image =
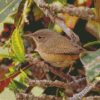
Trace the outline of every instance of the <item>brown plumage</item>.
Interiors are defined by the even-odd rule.
[[[73,43],[66,37],[54,31],[47,29],[42,29],[38,31],[37,31],[32,34],[26,35],[35,41],[36,45],[36,49],[35,49],[45,61],[49,63],[54,66],[59,67],[65,67],[73,64],[79,57],[80,52],[84,51],[83,50],[83,48],[77,44]]]

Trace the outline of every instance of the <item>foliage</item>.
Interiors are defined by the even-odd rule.
[[[9,90],[9,88],[5,88],[5,89],[0,95],[0,100],[9,100],[7,99],[12,100],[16,100],[16,99],[15,95],[13,91]]]
[[[96,81],[96,79],[98,77],[100,77],[100,49],[94,52],[90,52],[84,53],[83,52],[81,60],[84,65],[86,72],[86,77],[88,82]],[[100,80],[97,80],[98,81],[100,81]]]
[[[66,100],[67,96],[70,100],[70,96],[74,96],[77,92],[82,93],[81,91],[82,89],[84,93],[84,88],[87,87],[85,83],[94,85],[94,82],[100,84],[100,0],[43,0],[0,0],[0,93],[0,100],[14,100],[17,98],[16,94],[18,93],[27,94],[28,96],[32,95],[34,99],[34,97],[42,99],[42,97],[49,98],[53,98],[56,100],[62,100]],[[78,44],[78,45],[82,44],[85,51],[80,54],[80,58],[81,62],[77,61],[75,64],[71,65],[74,68],[55,68],[44,61],[38,53],[39,52],[35,52],[36,44],[33,38],[29,39],[24,37],[26,35],[36,31],[42,28],[48,28],[62,34],[72,42]],[[93,91],[98,97],[100,93],[100,88],[96,83],[94,87],[95,89],[95,93],[93,89],[89,94],[87,89],[83,95],[86,94],[93,97]],[[6,23],[8,26],[4,27]],[[9,24],[13,26],[9,27]],[[86,80],[84,80],[84,75],[85,77]],[[61,43],[57,45],[62,45]],[[70,58],[72,55],[70,53]],[[33,79],[33,83],[31,82]],[[79,42],[82,41],[82,43]],[[25,100],[25,95],[24,98]]]
[[[21,0],[3,0],[1,1],[0,2],[0,20],[2,21],[10,14],[17,9],[19,4],[20,4]]]
[[[16,58],[17,56],[18,61],[23,62],[25,59],[25,54],[23,42],[21,38],[21,30],[16,28],[13,33],[11,39],[11,47],[15,55]]]
[[[12,20],[11,15],[15,12],[16,12],[17,9],[21,1],[22,0],[0,0],[0,30],[1,28],[0,33],[3,28],[3,23],[7,22],[12,23],[13,23],[13,18]]]

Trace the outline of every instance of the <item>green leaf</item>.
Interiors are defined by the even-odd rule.
[[[22,83],[18,81],[14,80],[9,84],[9,86],[8,87],[15,92],[23,92],[27,87]],[[12,100],[12,99],[11,98],[11,100]]]
[[[28,78],[27,73],[22,70],[20,70],[21,72],[20,76],[20,80],[19,81],[24,84],[28,84],[27,83]]]
[[[96,51],[90,51],[92,52],[89,51],[85,52],[80,55],[81,61],[84,65],[88,64],[89,63],[93,60],[100,55],[100,49]]]
[[[100,40],[96,41],[90,42],[84,45],[84,47],[88,47],[97,45],[100,46]]]
[[[4,19],[17,9],[21,1],[22,0],[0,0],[0,22],[4,21]]]
[[[86,78],[88,82],[100,81],[100,80],[96,80],[98,76],[99,77],[100,77],[100,48],[99,50],[92,52],[86,52],[82,54],[81,55],[81,60],[84,65],[84,66],[86,73]],[[98,79],[99,79],[100,78],[98,78]]]
[[[6,87],[2,93],[0,93],[0,100],[16,100],[16,97],[13,91],[12,91],[7,88]]]
[[[88,82],[99,81],[100,81],[100,79],[98,80],[97,81],[97,77],[100,77],[100,56],[98,57],[93,60],[92,61],[92,62],[85,66],[86,72],[86,78]]]
[[[56,0],[62,3],[63,4],[67,4],[67,0]]]
[[[67,4],[67,0],[44,0],[48,3],[57,2],[59,2],[63,4]]]
[[[21,30],[20,30],[17,28],[16,28],[13,33],[11,39],[11,46],[16,58],[17,58],[17,60],[21,62],[25,61],[25,53],[23,41],[21,37]]]

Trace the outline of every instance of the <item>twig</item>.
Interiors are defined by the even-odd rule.
[[[82,100],[83,97],[96,85],[95,81],[94,83],[90,84],[85,87],[85,89],[84,89],[80,92],[74,95],[72,96],[74,97],[71,97],[67,100]]]
[[[46,16],[48,16],[50,18],[52,22],[54,22],[59,25],[62,29],[67,35],[70,38],[70,40],[75,43],[76,42],[76,43],[80,43],[80,40],[79,37],[69,28],[67,27],[63,19],[60,18],[59,16],[56,15],[53,11],[51,11],[51,9],[49,9],[49,7],[47,3],[46,4],[44,0],[34,0],[35,3],[36,3],[36,5],[41,9]],[[46,5],[44,6],[44,5]],[[45,7],[45,6],[47,6]]]
[[[16,94],[16,100],[63,100],[61,99],[63,98],[54,96],[48,95],[50,96],[44,95],[40,97],[35,97],[31,94],[19,93],[21,94]],[[85,97],[85,100],[100,100],[100,96],[87,96],[89,97]],[[69,98],[64,99],[67,100],[69,100]],[[78,99],[77,98],[77,100],[78,100]]]
[[[29,82],[30,86],[32,86],[36,85],[44,87],[53,86],[61,88],[68,89],[70,87],[68,83],[67,85],[67,83],[56,80],[57,81],[45,80],[30,80]]]
[[[30,53],[28,56],[27,54],[27,59],[31,64],[32,62],[32,66],[36,67],[40,67],[44,69],[45,69],[45,73],[50,71],[51,72],[56,75],[60,77],[61,78],[66,81],[71,80],[72,80],[71,76],[70,75],[66,75],[62,72],[57,70],[53,67],[48,64],[44,61],[38,58],[32,58],[32,55]]]
[[[98,18],[92,9],[87,7],[76,7],[73,5],[68,4],[68,5],[60,7],[61,6],[54,4],[56,3],[51,3],[53,4],[48,5],[50,4],[42,4],[39,6],[46,9],[50,9],[51,12],[58,13],[66,13],[72,16],[76,16],[86,20],[90,20],[89,19],[96,21],[100,21],[100,18]]]
[[[87,96],[89,97],[85,97],[85,100],[100,100],[100,96]]]
[[[89,19],[96,21],[100,21],[100,19],[98,19],[98,18],[92,9],[87,7],[76,7],[73,5],[69,5],[62,7],[57,6],[59,5],[51,4],[50,6],[48,5],[50,8],[51,9],[57,12],[62,13],[67,13],[72,16],[76,16],[86,20],[90,20]]]
[[[36,97],[31,94],[19,93],[21,94],[16,94],[16,100],[63,100],[61,99],[63,98],[54,96],[48,95],[44,95],[40,97]]]
[[[52,66],[51,66],[45,62],[40,59],[35,58],[31,58],[31,63],[34,65],[31,65],[35,68],[38,68],[36,67],[45,69],[45,73],[48,73],[49,71],[55,75],[59,77],[64,81],[65,81],[69,84],[73,86],[76,86],[75,85],[76,84],[77,84],[83,81],[85,81],[85,78],[84,78],[73,80],[73,77],[72,76],[68,74],[64,74],[63,71],[60,71],[56,69]],[[30,61],[30,60],[29,59],[29,61]],[[41,77],[41,76],[40,75],[40,77]],[[73,85],[73,84],[74,84],[74,85]]]

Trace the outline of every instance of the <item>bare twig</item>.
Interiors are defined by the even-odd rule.
[[[59,77],[64,81],[68,82],[68,84],[72,84],[70,85],[77,83],[75,84],[82,82],[80,81],[84,81],[87,79],[85,77],[83,78],[73,80],[73,76],[72,76],[68,74],[64,74],[63,71],[61,71],[57,69],[52,66],[49,65],[49,64],[42,60],[38,58],[32,58],[30,55],[31,55],[30,53],[29,57],[28,61],[31,62],[33,67],[35,68],[39,67],[37,68],[41,68],[45,69],[45,72],[48,73],[49,71],[55,75]],[[30,59],[31,57],[31,61]]]
[[[82,100],[83,97],[96,85],[96,82],[93,82],[95,83],[89,84],[82,90],[82,91],[78,93],[73,95],[73,97],[71,97],[67,100]]]
[[[45,69],[45,73],[50,71],[51,72],[55,75],[59,76],[60,78],[66,81],[71,80],[72,80],[72,79],[70,75],[66,75],[62,72],[57,70],[53,67],[48,64],[44,61],[38,58],[32,58],[32,57],[31,53],[30,55],[27,55],[27,60],[31,63],[33,64],[31,65],[35,67],[33,68],[39,67]]]
[[[85,97],[85,100],[100,100],[100,96],[87,96],[89,97]]]
[[[87,7],[76,7],[73,5],[69,5],[62,7],[57,6],[59,5],[52,5],[51,3],[50,8],[51,9],[52,9],[57,12],[62,13],[67,13],[72,16],[76,16],[86,20],[90,20],[89,19],[96,21],[100,21],[100,20],[96,15],[92,9]]]
[[[40,97],[35,97],[31,94],[19,93],[21,94],[17,94],[16,96],[17,100],[63,100],[61,99],[63,98],[54,96],[48,95],[50,96],[44,95]],[[85,100],[100,100],[100,96],[87,96],[89,97],[85,97],[84,96]],[[69,98],[64,99],[67,100],[69,100]],[[74,100],[75,100],[75,99],[74,98]],[[78,100],[78,99],[77,98],[77,100]]]
[[[74,5],[70,5],[59,7],[61,6],[54,4],[56,3],[54,3],[49,5],[45,4],[41,4],[41,7],[45,8],[44,7],[47,9],[51,9],[50,10],[55,12],[58,13],[56,12],[61,13],[66,13],[72,16],[76,16],[86,20],[90,19],[96,21],[100,21],[100,20],[96,15],[92,9],[87,7],[75,7]]]
[[[21,94],[16,94],[16,100],[63,100],[61,99],[63,98],[54,96],[48,95],[50,96],[44,95],[40,97],[36,97],[31,94],[19,93]]]
[[[52,9],[52,12],[50,8],[49,10],[49,7],[47,3],[46,4],[44,0],[34,0],[34,1],[36,4],[43,12],[46,16],[50,17],[51,21],[54,22],[59,25],[62,29],[67,35],[71,40],[72,41],[75,43],[76,41],[76,43],[80,43],[79,37],[69,28],[67,27],[63,19],[62,20],[59,16],[58,17]]]
[[[67,83],[56,80],[57,81],[45,80],[30,80],[29,84],[30,82],[30,86],[32,86],[36,85],[44,87],[53,86],[61,88],[68,89],[68,87],[70,87],[68,83],[67,85]]]

